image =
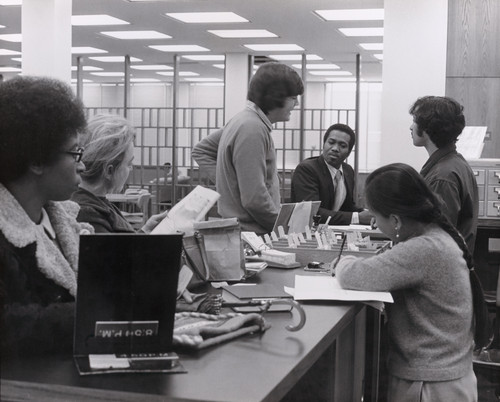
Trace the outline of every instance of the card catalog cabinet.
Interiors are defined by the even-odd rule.
[[[500,219],[500,159],[481,159],[477,160],[472,160],[468,161],[476,177],[479,193],[479,219]]]

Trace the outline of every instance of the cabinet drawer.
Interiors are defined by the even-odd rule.
[[[480,169],[472,168],[476,181],[478,185],[484,185],[485,183],[485,178],[486,174],[484,169]]]
[[[487,191],[487,200],[490,201],[495,201],[500,200],[500,184],[496,186],[488,186]]]
[[[488,185],[500,185],[500,170],[496,169],[492,169],[488,171]]]
[[[500,219],[500,200],[498,201],[488,201],[487,204],[487,217],[490,218],[495,217],[499,217]]]

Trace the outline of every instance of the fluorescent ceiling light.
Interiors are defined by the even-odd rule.
[[[225,64],[213,64],[213,67],[220,69],[225,69]]]
[[[97,14],[95,15],[74,15],[70,18],[73,26],[86,26],[107,25],[127,25],[131,23],[105,14]]]
[[[205,51],[209,51],[211,50],[206,48],[198,45],[150,45],[147,47],[161,51],[168,52],[190,52]]]
[[[174,68],[173,67],[166,65],[131,65],[130,67],[133,69],[149,71],[167,70],[171,70]]]
[[[194,72],[188,71],[181,71],[180,73],[179,71],[179,76],[199,76],[199,74]],[[167,76],[173,76],[175,72],[171,71],[166,71],[168,72],[157,72],[157,74]]]
[[[82,70],[85,71],[102,71],[103,69],[98,67],[92,66],[82,66]],[[71,69],[73,71],[77,71],[78,69],[78,67],[76,66],[72,66]]]
[[[335,9],[337,10],[315,10],[314,13],[324,20],[329,21],[334,21],[351,20],[355,21],[362,20],[384,20],[384,9],[347,9],[341,10]]]
[[[166,15],[170,17],[186,23],[218,23],[249,22],[248,20],[232,12],[188,12],[186,13],[166,13]]]
[[[73,55],[74,54],[84,54],[103,53],[109,53],[105,50],[101,49],[87,46],[82,46],[84,47],[72,47],[71,51]]]
[[[226,56],[222,55],[183,55],[182,57],[190,60],[197,61],[224,61]]]
[[[339,31],[346,36],[383,36],[384,32],[384,28],[380,27],[381,28],[339,28]]]
[[[0,56],[3,56],[18,55],[22,53],[18,51],[15,51],[7,49],[0,49]]]
[[[202,82],[198,83],[193,83],[189,85],[202,86],[212,86],[223,87],[224,85],[224,83],[222,82]]]
[[[257,51],[302,51],[305,50],[301,47],[295,44],[245,44],[244,46],[252,50]]]
[[[383,43],[360,43],[359,46],[366,50],[383,50]]]
[[[373,58],[374,57],[379,60],[383,60],[383,54],[379,53],[381,54],[373,54]]]
[[[133,82],[158,82],[161,80],[154,78],[131,78],[130,81]]]
[[[122,77],[125,75],[124,72],[91,72],[90,74],[98,76],[109,77]]]
[[[94,57],[89,57],[89,59],[102,62],[124,62],[125,60],[125,56],[96,56]],[[132,57],[130,57],[130,61],[133,62],[140,62],[143,60],[138,58]]]
[[[87,79],[83,79],[82,82],[85,83],[90,83],[94,81]],[[77,83],[78,81],[78,79],[76,78],[72,78],[71,81],[71,83]]]
[[[10,42],[22,42],[22,34],[3,34],[1,35],[0,36],[0,40],[2,40]]]
[[[171,82],[166,81],[158,80],[158,82],[139,82],[133,83],[133,86],[138,86],[136,87],[142,86],[140,87],[152,86],[156,86],[154,87],[161,86],[171,86]]]
[[[251,29],[241,30],[235,29],[233,30],[208,30],[208,32],[222,38],[262,38],[277,37],[277,35],[271,32],[264,29]]]
[[[0,24],[0,28],[5,28],[5,26],[1,25]]]
[[[199,77],[201,78],[185,78],[185,81],[196,82],[221,82],[224,80],[217,78],[203,78]]]
[[[0,72],[20,72],[23,71],[19,68],[13,67],[0,67]]]
[[[147,39],[171,39],[172,37],[168,35],[156,31],[150,30],[146,30],[144,31],[104,31],[100,32],[101,34],[115,38],[120,39],[126,40]]]
[[[16,58],[18,57],[14,58],[11,58],[11,60],[19,62],[22,62],[22,58],[20,57]]]
[[[356,80],[356,78],[354,77],[336,77],[334,78],[329,77],[325,78],[326,81],[339,82],[355,82]]]
[[[341,68],[338,65],[331,63],[327,64],[306,64],[306,69],[311,70],[323,70],[333,69],[337,69]],[[303,68],[301,64],[293,64],[292,66],[295,68],[299,69]]]
[[[310,71],[308,72],[312,75],[332,76],[342,76],[351,75],[353,74],[347,71]]]
[[[285,54],[281,55],[277,54],[272,54],[267,56],[270,58],[280,61],[291,61],[302,60],[302,55],[300,54]],[[319,61],[324,59],[314,54],[307,54],[306,56],[306,60],[311,61]]]
[[[22,4],[22,0],[0,0],[0,5],[3,6],[7,6],[20,5]]]

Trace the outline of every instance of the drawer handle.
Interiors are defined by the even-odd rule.
[[[479,171],[473,171],[474,176],[479,176]]]
[[[500,215],[500,203],[496,202],[493,202],[493,207],[497,209],[498,215]]]
[[[493,173],[495,174],[493,175],[499,179],[500,179],[500,171],[496,171]]]

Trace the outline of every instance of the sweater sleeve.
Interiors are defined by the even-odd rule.
[[[267,171],[267,160],[271,146],[269,134],[262,128],[254,124],[250,124],[242,129],[236,138],[232,158],[232,162],[236,172],[242,206],[257,223],[268,231],[272,231],[278,212],[278,207],[273,200],[271,193],[271,189],[268,189],[266,183],[268,182]]]
[[[210,134],[195,145],[192,150],[192,157],[197,163],[203,171],[204,174],[215,184],[215,171],[217,159],[217,155],[218,147],[222,133],[222,129],[218,129]]]
[[[378,291],[389,291],[405,289],[418,286],[422,279],[424,274],[424,266],[425,254],[425,249],[422,245],[421,240],[415,238],[394,246],[393,248],[369,258],[362,258],[351,256],[345,256],[341,258],[336,268],[336,276],[342,287],[355,290]]]

